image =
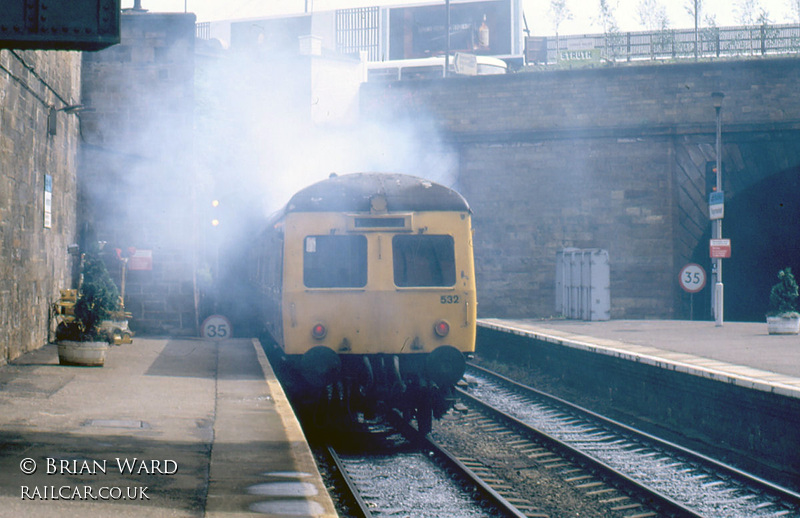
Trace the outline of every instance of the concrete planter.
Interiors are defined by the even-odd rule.
[[[61,365],[82,366],[103,366],[108,348],[107,342],[82,342],[63,340],[58,343],[58,350],[59,362]]]
[[[796,334],[800,333],[800,317],[789,317],[776,316],[772,317],[767,317],[768,334]]]

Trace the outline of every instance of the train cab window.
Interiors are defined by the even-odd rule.
[[[454,251],[454,241],[451,235],[395,235],[392,242],[393,256],[394,282],[397,287],[453,286],[456,281]]]
[[[306,236],[304,243],[303,267],[304,285],[310,288],[353,288],[366,286],[367,280],[367,238],[362,235],[346,235],[342,236],[328,235]]]

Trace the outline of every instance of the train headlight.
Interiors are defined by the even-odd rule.
[[[449,333],[450,328],[449,323],[444,320],[438,320],[434,325],[434,330],[437,336],[442,337],[446,337]]]
[[[327,334],[327,330],[325,326],[321,323],[316,323],[312,328],[311,333],[314,339],[320,340],[324,338]]]

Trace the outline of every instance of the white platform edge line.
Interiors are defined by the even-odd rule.
[[[649,355],[635,353],[602,345],[532,331],[505,324],[498,324],[485,321],[478,321],[478,326],[486,328],[532,338],[544,342],[602,354],[678,372],[684,373],[738,386],[793,398],[800,399],[800,387],[774,382],[767,382],[763,380],[721,370],[705,368],[682,362],[673,361]],[[776,373],[747,367],[750,370],[772,375]],[[713,360],[721,364],[735,366],[726,362]]]

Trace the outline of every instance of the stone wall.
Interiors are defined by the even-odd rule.
[[[76,154],[79,143],[78,112],[63,109],[80,103],[81,53],[0,50],[0,364],[46,344],[54,327],[51,309],[62,288],[74,287],[72,275],[74,263],[66,248],[76,240],[77,167]],[[49,227],[45,219],[45,190],[46,176],[52,183]]]
[[[800,76],[800,59],[767,59],[723,62],[629,66],[398,83],[369,83],[362,87],[361,114],[389,125],[424,120],[460,151],[458,187],[474,208],[476,265],[481,317],[547,317],[555,315],[555,252],[566,247],[607,249],[611,265],[611,318],[688,318],[689,296],[681,290],[677,281],[681,266],[707,252],[706,163],[715,160],[715,114],[710,93],[721,90],[725,95],[722,109],[724,182],[727,200],[765,178],[800,165],[800,151],[795,144],[800,128],[800,99],[792,91]]]
[[[554,314],[556,252],[567,247],[607,249],[611,265],[611,309],[613,318],[639,318],[651,316],[669,317],[671,301],[660,292],[641,287],[671,285],[673,265],[673,227],[670,177],[663,168],[670,163],[671,148],[667,142],[650,141],[648,147],[635,143],[621,144],[612,139],[595,139],[587,141],[555,141],[542,145],[519,143],[515,146],[475,145],[462,147],[460,187],[475,212],[475,248],[481,315],[534,316],[546,317]],[[573,163],[574,167],[561,168],[557,174],[548,174],[547,169],[565,161]],[[622,152],[612,158],[605,153],[610,146]]]
[[[84,100],[94,110],[84,116],[83,134],[85,141],[81,149],[83,218],[87,223],[85,235],[107,242],[109,247],[119,249],[124,256],[134,250],[151,252],[152,267],[148,269],[129,269],[125,289],[125,307],[132,313],[131,328],[138,332],[178,334],[194,334],[197,326],[194,272],[195,226],[194,190],[196,186],[192,148],[195,16],[191,14],[163,14],[123,10],[121,17],[121,44],[86,56],[82,78]],[[111,268],[119,280],[121,270],[119,265]]]

